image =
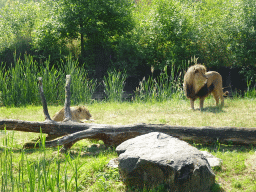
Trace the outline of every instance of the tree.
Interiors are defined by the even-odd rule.
[[[10,63],[14,63],[14,58],[13,56],[15,52],[17,56],[22,58],[25,53],[31,54],[31,47],[33,32],[33,30],[37,22],[37,17],[39,10],[39,5],[31,1],[24,4],[17,1],[7,1],[4,6],[0,9],[0,67],[2,62],[7,62],[7,66],[10,67]]]
[[[111,59],[104,58],[108,52],[107,50],[108,48],[107,46],[110,42],[111,37],[120,36],[133,28],[133,22],[131,14],[132,2],[133,1],[127,0],[61,0],[60,1],[59,19],[61,24],[60,29],[63,38],[67,38],[76,39],[76,38],[80,39],[81,47],[81,58],[86,57],[86,53],[85,44],[86,42],[87,47],[86,47],[90,54],[94,55],[93,61],[98,69],[107,64],[106,62]]]

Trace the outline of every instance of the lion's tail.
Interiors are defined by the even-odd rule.
[[[227,97],[229,93],[227,90],[223,95],[225,97]]]

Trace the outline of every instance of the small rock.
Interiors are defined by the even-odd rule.
[[[108,167],[113,168],[118,168],[119,163],[118,158],[116,158],[111,160],[110,160],[108,164],[107,165]]]
[[[206,158],[209,163],[211,167],[217,167],[221,166],[222,162],[222,160],[216,157],[210,153],[206,151],[201,151]]]

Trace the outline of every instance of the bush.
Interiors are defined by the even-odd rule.
[[[24,60],[23,54],[32,55],[39,65],[50,58],[49,66],[61,67],[61,63],[71,52],[73,56],[87,72],[101,79],[111,70],[116,69],[121,71],[126,70],[127,76],[149,77],[151,65],[156,70],[163,71],[166,65],[170,68],[174,65],[176,69],[181,68],[184,62],[195,56],[199,63],[205,64],[208,68],[212,67],[217,68],[222,66],[229,67],[240,67],[244,78],[251,80],[251,87],[255,87],[256,79],[255,59],[256,47],[256,18],[255,14],[256,8],[256,0],[219,0],[215,1],[207,0],[202,1],[186,0],[150,0],[128,1],[124,0],[112,1],[88,1],[92,9],[85,5],[83,1],[66,0],[60,1],[41,0],[41,1],[8,1],[0,6],[0,63],[7,68],[15,64],[15,57]],[[86,14],[90,18],[88,22],[85,18]]]

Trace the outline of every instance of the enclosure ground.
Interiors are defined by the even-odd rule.
[[[39,136],[39,134],[7,131],[8,132],[0,131],[0,138],[1,164],[1,184],[4,177],[9,178],[8,183],[8,187],[12,186],[11,178],[13,178],[13,186],[22,186],[22,182],[18,183],[22,159],[22,155],[24,159],[23,166],[24,187],[29,190],[33,183],[25,182],[26,177],[35,182],[34,188],[44,187],[43,183],[38,184],[38,176],[45,171],[48,188],[56,186],[58,167],[62,170],[59,182],[60,189],[65,189],[65,176],[67,176],[67,187],[69,190],[88,191],[102,190],[115,191],[125,191],[125,187],[119,179],[118,171],[106,167],[108,162],[111,158],[118,157],[113,149],[106,148],[102,142],[90,141],[85,139],[76,143],[72,148],[69,154],[58,154],[58,148],[42,149],[34,149],[26,150],[22,149],[23,144]],[[211,126],[222,127],[226,126],[245,127],[255,127],[256,118],[256,99],[226,99],[224,109],[214,107],[214,102],[213,98],[208,98],[205,103],[205,108],[202,112],[198,110],[194,111],[190,110],[190,105],[188,100],[174,100],[165,102],[131,103],[127,102],[121,103],[96,102],[86,106],[90,111],[95,123],[114,124],[157,123],[173,125],[192,126]],[[213,169],[216,175],[216,184],[213,191],[256,191],[256,175],[255,171],[256,163],[255,146],[245,146],[223,145],[217,142],[211,145],[203,145],[191,143],[201,150],[206,150],[223,160],[222,167]],[[0,119],[16,119],[32,121],[44,121],[44,116],[41,106],[30,106],[22,108],[0,108]],[[49,106],[49,112],[51,116],[56,112],[62,108],[62,106]],[[33,172],[27,170],[29,166],[34,169],[35,175],[35,179],[29,177]],[[52,184],[49,182],[51,177],[56,182]],[[42,170],[38,170],[41,166]],[[16,187],[14,191],[18,191]]]

